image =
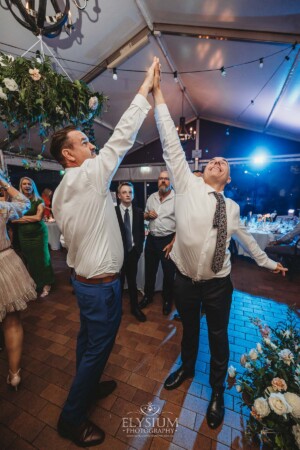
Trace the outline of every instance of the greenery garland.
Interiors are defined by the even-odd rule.
[[[41,142],[41,151],[39,157],[41,159],[50,132],[63,127],[69,124],[73,124],[86,131],[90,140],[94,143],[93,119],[100,114],[107,99],[102,93],[92,92],[84,82],[77,80],[73,82],[63,75],[57,73],[52,67],[51,60],[47,57],[42,61],[35,58],[28,59],[23,57],[13,57],[0,52],[0,120],[8,132],[7,138],[10,142],[19,135],[26,136],[32,126],[38,125]]]

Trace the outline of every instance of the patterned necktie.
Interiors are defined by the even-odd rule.
[[[223,268],[226,247],[227,233],[227,223],[226,206],[224,198],[221,193],[213,192],[213,193],[216,198],[217,202],[216,209],[213,221],[213,227],[217,229],[217,238],[215,251],[211,269],[216,274]]]
[[[124,222],[126,241],[126,248],[129,253],[132,248],[132,239],[131,226],[129,213],[129,209],[127,208],[126,208],[124,216]]]

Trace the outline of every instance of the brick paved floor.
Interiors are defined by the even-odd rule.
[[[163,381],[170,371],[180,364],[179,346],[181,337],[181,323],[161,315],[161,297],[157,294],[154,302],[146,311],[148,321],[142,325],[129,315],[128,298],[124,297],[122,322],[114,348],[106,368],[103,379],[115,379],[118,384],[117,390],[107,398],[96,403],[91,412],[92,420],[106,430],[106,440],[99,448],[104,450],[141,449],[162,450],[166,449],[237,450],[255,448],[247,446],[243,439],[243,429],[248,412],[240,408],[240,397],[233,388],[225,392],[226,412],[224,423],[218,430],[212,431],[207,426],[205,414],[210,396],[210,389],[208,381],[209,357],[206,322],[204,316],[201,321],[200,347],[194,380],[188,380],[175,391],[163,390]],[[76,445],[59,437],[55,429],[57,420],[75,371],[75,346],[79,320],[75,298],[72,294],[63,252],[53,252],[53,258],[57,281],[56,288],[48,298],[30,304],[23,316],[25,336],[22,377],[22,384],[18,392],[10,391],[6,384],[7,364],[5,351],[0,352],[0,449],[23,450],[37,449],[46,450],[75,449]],[[233,266],[233,278],[236,289],[234,294],[229,331],[231,350],[231,363],[238,368],[241,353],[256,345],[257,333],[247,318],[257,316],[270,324],[276,323],[287,309],[286,303],[299,303],[300,280],[289,281],[256,267],[247,260],[238,258]],[[146,431],[149,427],[139,408],[150,402],[160,411],[156,426],[161,427],[177,418],[179,426],[173,436],[147,436]],[[129,423],[136,424],[141,420],[140,429],[144,431],[143,436],[128,435]],[[254,296],[261,295],[275,299],[263,298]]]

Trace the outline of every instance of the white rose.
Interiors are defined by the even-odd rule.
[[[239,394],[242,390],[242,389],[240,385],[238,384],[234,387],[236,387],[236,390]]]
[[[270,342],[270,347],[275,350],[275,349],[279,348],[272,342]]]
[[[228,367],[228,373],[229,377],[234,378],[236,375],[236,369],[235,367],[231,365],[231,366]]]
[[[258,415],[262,418],[263,418],[269,415],[271,411],[269,407],[268,403],[266,399],[262,397],[258,398],[254,401],[254,407]]]
[[[279,393],[271,393],[271,394],[268,400],[270,407],[276,414],[281,415],[286,415],[286,414],[291,412],[292,410],[291,406],[289,404],[286,400],[283,394]]]
[[[19,89],[17,84],[14,79],[8,78],[4,78],[3,81],[7,89],[11,91],[19,91],[17,90]]]
[[[89,108],[94,111],[95,110],[97,109],[98,105],[98,98],[96,96],[89,98]]]
[[[251,365],[248,361],[246,364],[245,362],[245,368],[250,369],[251,369]]]
[[[264,343],[265,341],[266,345],[270,345],[271,344],[271,340],[268,338],[264,338]]]
[[[260,343],[257,343],[256,350],[257,348],[258,353],[262,353],[263,352],[262,347]]]
[[[8,97],[7,96],[3,91],[3,89],[4,88],[0,87],[0,98],[6,100],[7,100]]]
[[[299,424],[292,426],[292,432],[295,438],[296,443],[299,449],[300,449],[300,424]]]
[[[249,356],[251,360],[256,360],[258,358],[258,354],[256,350],[257,349],[252,348],[249,353]]]
[[[289,405],[291,406],[292,410],[291,412],[292,416],[298,419],[300,418],[300,398],[297,394],[288,392],[287,391],[284,395],[285,398]]]
[[[55,109],[58,114],[63,115],[64,115],[64,111],[63,110],[60,106],[56,106],[56,108]]]
[[[290,366],[291,362],[295,361],[294,360],[294,356],[292,352],[288,349],[284,349],[279,352],[279,358],[286,364]]]

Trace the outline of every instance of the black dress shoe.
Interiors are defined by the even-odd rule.
[[[81,425],[77,426],[72,425],[60,417],[58,423],[57,428],[59,435],[72,441],[79,447],[90,447],[95,446],[100,444],[104,441],[105,437],[104,431],[88,420],[84,421]]]
[[[103,399],[110,395],[115,389],[116,389],[117,385],[116,381],[112,380],[108,380],[110,381],[105,381],[101,382],[98,384],[96,389],[95,396],[98,399]]]
[[[145,296],[143,298],[138,305],[139,308],[142,309],[149,305],[149,304],[153,302],[153,299],[151,298],[149,298]]]
[[[164,388],[168,390],[172,390],[175,389],[181,385],[186,379],[195,377],[194,376],[194,371],[188,371],[184,369],[181,367],[176,371],[171,374],[166,380],[164,384]]]
[[[163,315],[169,315],[172,309],[172,304],[169,302],[164,302],[163,305]]]
[[[206,416],[208,425],[210,428],[215,429],[222,423],[224,416],[225,412],[224,403],[224,393],[223,395],[224,390],[222,388],[218,389],[213,389],[211,399],[208,407]]]
[[[147,320],[146,316],[140,309],[140,307],[137,307],[131,310],[131,314],[139,321],[141,322],[145,322]]]
[[[182,321],[182,320],[178,312],[174,314],[173,319],[174,320],[178,321]]]

